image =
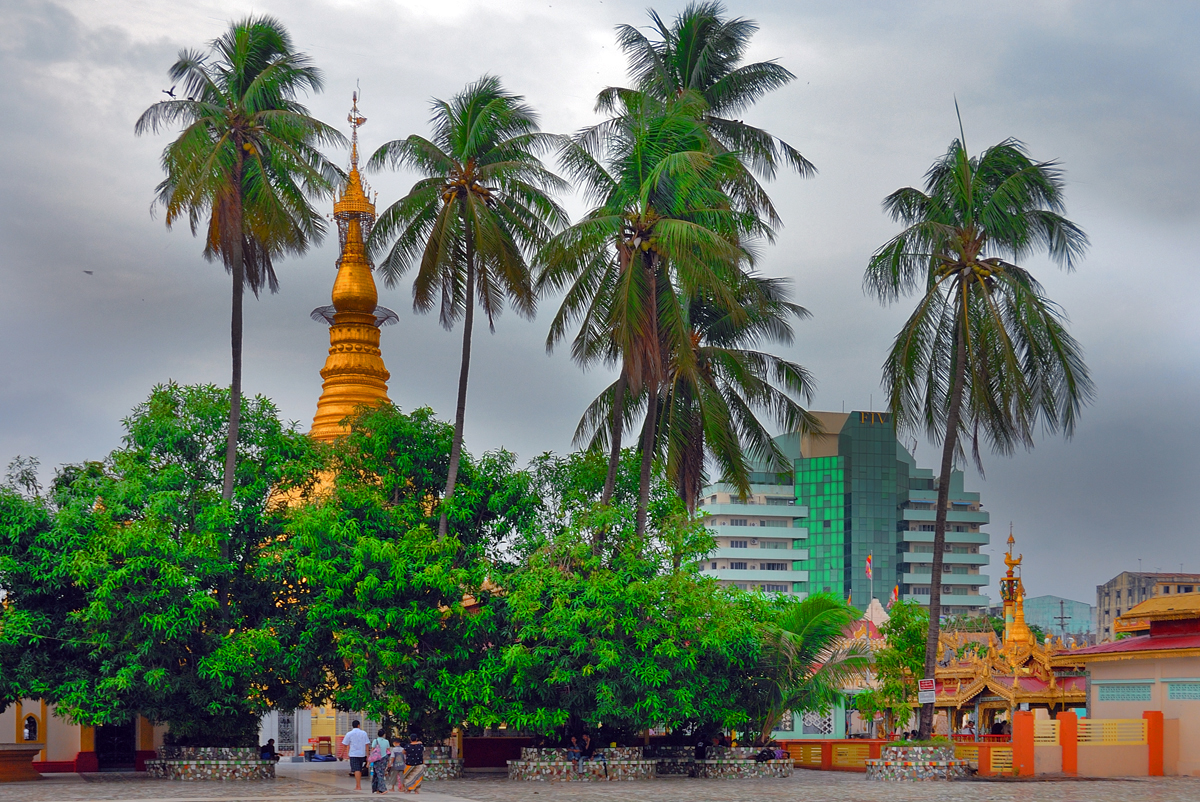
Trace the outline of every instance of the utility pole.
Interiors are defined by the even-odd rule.
[[[1065,600],[1060,599],[1060,615],[1053,618],[1059,622],[1060,630],[1060,637],[1064,644],[1066,640],[1065,622],[1071,617],[1065,615]]]

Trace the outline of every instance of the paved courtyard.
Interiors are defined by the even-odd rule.
[[[464,780],[425,783],[419,799],[430,802],[1071,802],[1195,802],[1200,799],[1200,778],[1165,778],[1106,781],[979,781],[914,784],[867,782],[861,774],[802,771],[785,780],[703,780],[667,777],[653,781],[605,784],[558,784],[510,782],[501,775],[476,775]],[[269,783],[185,783],[151,780],[142,775],[51,775],[41,782],[0,785],[0,802],[255,802],[312,800],[316,802],[372,798],[368,790],[356,792],[343,764],[320,765],[280,764],[279,779]]]

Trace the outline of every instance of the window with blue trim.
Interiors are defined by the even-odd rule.
[[[1168,684],[1168,699],[1176,701],[1200,701],[1200,682],[1172,682]]]
[[[1098,686],[1098,701],[1105,702],[1151,702],[1151,695],[1152,683],[1145,684],[1107,684]]]

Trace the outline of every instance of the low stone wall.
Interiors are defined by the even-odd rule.
[[[604,747],[595,749],[595,754],[603,757],[611,762],[631,760],[636,761],[643,759],[643,747]],[[539,760],[564,761],[568,759],[566,747],[546,748],[522,747],[521,752],[521,760]]]
[[[652,760],[586,761],[580,766],[573,761],[559,760],[509,760],[508,765],[508,776],[510,780],[535,781],[601,782],[654,779],[656,775],[656,763]]]
[[[260,759],[259,750],[253,747],[192,747],[164,746],[158,752],[158,759],[146,761],[146,771],[151,778],[185,781],[243,781],[276,779],[275,761]]]
[[[955,759],[954,747],[884,747],[881,758],[866,760],[867,780],[894,781],[940,781],[953,780],[966,777],[969,773],[968,761]]]
[[[463,777],[463,761],[459,759],[452,759],[447,756],[437,756],[433,757],[426,757],[423,761],[425,768],[425,780],[436,780],[457,779]]]
[[[762,761],[739,759],[718,758],[694,761],[697,777],[716,779],[773,778],[784,778],[792,776],[794,769],[792,759],[781,759]]]

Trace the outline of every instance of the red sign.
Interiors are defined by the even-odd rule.
[[[315,744],[319,743],[319,739],[317,738],[309,738],[308,741],[309,744]]]
[[[918,679],[918,691],[936,691],[935,681],[934,679]]]

